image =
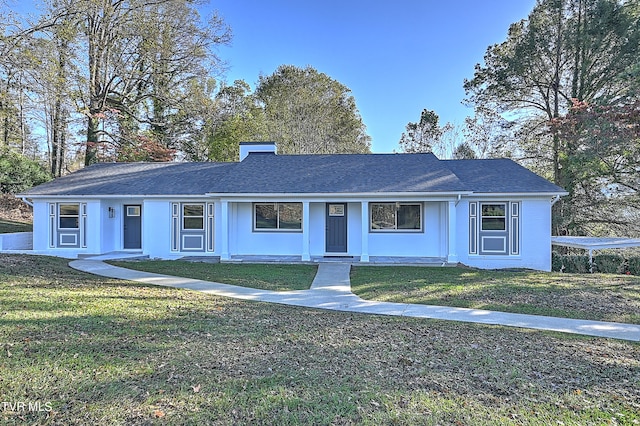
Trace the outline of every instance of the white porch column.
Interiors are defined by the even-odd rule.
[[[221,200],[221,218],[220,222],[221,226],[221,260],[230,260],[229,247],[229,202],[225,200]]]
[[[302,261],[310,261],[310,205],[309,201],[303,201],[302,222]]]
[[[369,207],[367,201],[362,201],[361,204],[361,249],[360,262],[369,262]]]
[[[448,245],[447,262],[451,263],[455,263],[458,261],[457,248],[457,226],[456,205],[455,201],[448,201],[448,216],[447,220],[448,236]]]

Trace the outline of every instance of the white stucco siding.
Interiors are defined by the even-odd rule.
[[[171,200],[146,200],[142,205],[142,245],[143,253],[153,258],[168,258],[177,257],[171,251]],[[122,229],[122,222],[119,227]]]
[[[273,231],[253,231],[253,203],[247,202],[240,203],[231,203],[230,222],[231,222],[230,231],[231,238],[229,248],[231,255],[301,255],[303,232]]]
[[[519,227],[519,253],[515,255],[490,255],[470,254],[470,224],[469,201],[492,201],[485,199],[463,200],[457,205],[456,224],[456,234],[458,258],[461,263],[471,266],[486,269],[517,268],[527,268],[539,270],[550,271],[551,267],[551,207],[550,198],[510,199],[503,197],[499,201],[520,202]]]
[[[16,233],[4,233],[0,234],[0,251],[7,250],[32,250],[33,246],[33,232],[18,232]]]
[[[422,232],[373,232],[369,231],[369,256],[376,256],[441,257],[447,255],[443,251],[442,239],[446,237],[444,225],[446,222],[443,215],[442,203],[438,202],[426,202],[423,206],[423,228]]]
[[[310,256],[323,256],[325,252],[325,238],[326,230],[325,232],[326,220],[326,207],[325,203],[316,203],[312,202],[309,207],[310,213],[309,228],[309,238]],[[349,215],[351,212],[347,211]]]
[[[521,255],[526,260],[527,268],[549,271],[551,270],[551,203],[549,199],[541,200],[530,200],[522,202],[521,246]]]
[[[101,240],[101,248],[100,253],[106,253],[118,250],[122,247],[121,236],[122,222],[122,216],[121,207],[122,203],[118,200],[104,199],[101,203],[100,210],[101,218],[100,220],[102,225],[100,230]],[[112,208],[111,218],[109,212],[109,208]]]
[[[33,251],[49,251],[49,219],[48,202],[43,200],[33,200]]]
[[[362,251],[362,218],[361,207],[362,203],[348,203],[348,215],[347,238],[348,255],[353,256],[360,256]],[[366,203],[364,205],[366,209]]]
[[[368,201],[358,202],[347,202],[347,255],[358,257],[362,255],[363,239],[363,228],[367,229],[366,236],[369,256],[395,256],[440,257],[446,256],[446,205],[441,202],[427,202],[423,204],[423,230],[419,232],[370,232],[368,227],[362,227],[362,208],[368,209]],[[253,231],[253,204],[249,202],[229,203],[229,246],[231,255],[302,255],[304,238],[309,238],[309,252],[312,257],[327,255],[326,248],[326,201],[309,202],[309,229],[303,232]]]
[[[38,199],[33,201],[34,206],[33,211],[34,216],[33,233],[33,252],[41,254],[49,254],[57,256],[73,258],[81,254],[94,254],[101,253],[103,239],[101,205],[101,201],[83,198],[73,199]],[[81,206],[79,219],[80,225],[80,230],[77,234],[79,247],[60,247],[59,242],[59,233],[56,227],[59,221],[57,207],[59,203],[68,204],[77,204]],[[82,206],[86,206],[84,212]]]
[[[33,252],[66,257],[76,257],[80,254],[97,254],[123,250],[123,232],[125,205],[142,205],[142,252],[153,258],[173,259],[194,254],[172,249],[172,203],[214,203],[214,227],[213,232],[214,248],[200,251],[197,255],[264,255],[301,256],[307,259],[327,255],[326,244],[327,203],[335,202],[331,199],[301,200],[287,200],[291,202],[301,202],[309,218],[303,218],[303,231],[254,231],[253,202],[204,199],[199,200],[187,199],[67,199],[34,199]],[[445,258],[479,268],[528,268],[542,270],[551,270],[551,206],[549,197],[511,199],[507,197],[480,197],[422,202],[423,229],[419,232],[371,232],[369,222],[369,203],[394,201],[359,199],[344,201],[337,199],[335,203],[347,202],[347,254],[367,261],[370,256],[433,257]],[[502,255],[472,254],[469,247],[470,231],[469,202],[518,203],[519,237],[516,254]],[[79,237],[87,247],[51,247],[51,238],[55,241],[60,237],[56,232],[57,217],[51,215],[50,205],[61,203],[84,203],[86,207],[85,225]],[[223,214],[225,204],[227,214]]]
[[[91,200],[86,202],[86,224],[83,237],[86,243],[86,252],[91,254],[96,253],[101,253],[101,249],[102,233],[100,232],[102,224],[102,219],[101,204],[100,200]]]
[[[219,249],[222,245],[222,238],[221,207],[220,203],[209,199],[190,199],[174,198],[170,199],[149,199],[142,202],[142,253],[152,258],[175,259],[185,256],[210,256],[219,255]],[[183,220],[181,207],[185,204],[203,205],[203,222],[204,230],[191,231],[187,234],[199,236],[203,245],[201,249],[185,249],[183,245],[183,238],[187,233],[182,228]],[[209,205],[213,203],[213,216],[211,217],[208,212]],[[213,240],[213,252],[209,244],[209,237]],[[137,204],[134,202],[126,201],[121,204]],[[213,219],[213,227],[210,226],[209,218]],[[121,221],[119,225],[121,230],[123,225]],[[171,222],[175,222],[175,229]],[[121,241],[120,246],[124,246]]]

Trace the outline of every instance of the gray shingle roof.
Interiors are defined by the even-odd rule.
[[[325,155],[279,155],[264,153],[253,153],[240,163],[106,163],[94,165],[26,191],[22,196],[100,196],[133,195],[145,196],[178,195],[203,195],[209,193],[240,194],[383,193],[403,192],[408,193],[494,192],[503,193],[563,193],[562,189],[510,160],[439,160],[432,154],[347,154]]]
[[[440,161],[432,154],[346,154],[324,155],[279,155],[264,153],[266,154],[251,154],[235,168],[232,174],[227,175],[219,192],[230,193],[370,193],[395,192],[444,192],[465,190],[463,183]]]
[[[478,159],[476,160],[441,160],[444,164],[458,176],[468,190],[481,193],[565,193],[563,189],[529,170],[517,163],[509,159]]]
[[[35,187],[20,195],[26,196],[67,195],[197,195],[206,193],[219,181],[229,168],[235,167],[236,163],[217,163],[207,162],[205,163],[103,163],[95,164],[47,183]]]

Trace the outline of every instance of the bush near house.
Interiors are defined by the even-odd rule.
[[[628,272],[633,275],[640,275],[640,257],[632,257],[628,259]]]
[[[38,162],[30,159],[23,155],[7,148],[2,148],[0,151],[0,193],[19,193],[32,187],[51,180],[51,176],[45,168]]]
[[[640,257],[629,257],[628,259],[623,256],[619,255],[602,254],[593,256],[593,272],[613,274],[625,274],[640,275]],[[575,273],[588,273],[590,268],[588,255],[562,255],[552,251],[552,271],[556,272]]]
[[[627,271],[627,266],[626,261],[624,257],[619,255],[598,255],[593,257],[593,262],[594,272],[608,273],[613,274],[623,274]]]
[[[552,261],[551,265],[552,271],[557,272],[562,272],[563,270],[563,255],[559,254],[554,251],[552,251]]]
[[[576,273],[588,273],[590,269],[589,260],[588,256],[578,255],[560,255],[553,252],[552,266],[552,270],[557,272]]]

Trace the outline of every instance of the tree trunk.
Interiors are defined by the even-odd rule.
[[[549,119],[559,118],[560,114],[559,108],[560,98],[560,88],[562,60],[563,40],[563,3],[562,1],[557,11],[557,23],[556,34],[557,34],[555,50],[553,83],[551,88],[553,92],[553,108],[552,115]],[[552,135],[553,141],[553,157],[554,181],[557,185],[561,185],[562,180],[561,173],[562,173],[560,161],[561,149],[561,142],[559,136],[555,130]]]
[[[58,98],[54,104],[54,110],[52,116],[52,138],[51,161],[51,172],[54,177],[59,177],[61,174],[62,166],[64,155],[64,138],[63,134],[64,132],[62,120],[63,120],[61,110],[62,106],[60,101]]]
[[[571,97],[582,100],[580,94],[581,90],[580,77],[581,75],[583,47],[582,28],[582,15],[583,13],[582,0],[578,0],[578,4],[577,19],[575,33],[574,58]]]
[[[2,113],[3,114],[2,137],[0,140],[0,147],[7,147],[8,145],[8,127],[9,123],[8,118],[8,111],[6,111],[7,106],[1,99],[0,101],[0,113]]]
[[[95,116],[95,114],[91,114],[88,118],[87,127],[87,135],[85,157],[85,166],[87,166],[98,162],[97,152],[99,139],[98,140],[99,128],[99,120]]]
[[[88,65],[89,79],[88,84],[89,108],[87,120],[86,145],[85,158],[85,166],[93,164],[97,162],[97,153],[99,125],[98,115],[101,111],[100,104],[100,86],[99,82],[100,68],[100,44],[104,35],[104,31],[101,27],[100,9],[91,11],[87,19],[88,53]]]
[[[64,87],[66,80],[66,72],[67,64],[66,55],[68,47],[68,43],[63,40],[58,44],[58,60],[57,81],[55,95],[54,110],[52,116],[52,141],[51,164],[51,171],[54,177],[58,177],[62,175],[64,161],[64,157],[66,150],[66,114],[64,108],[63,98],[65,91]]]
[[[18,86],[19,94],[18,98],[19,100],[19,134],[21,147],[21,151],[22,155],[26,155],[27,147],[26,134],[26,130],[24,108],[24,95],[23,86],[20,78]]]

